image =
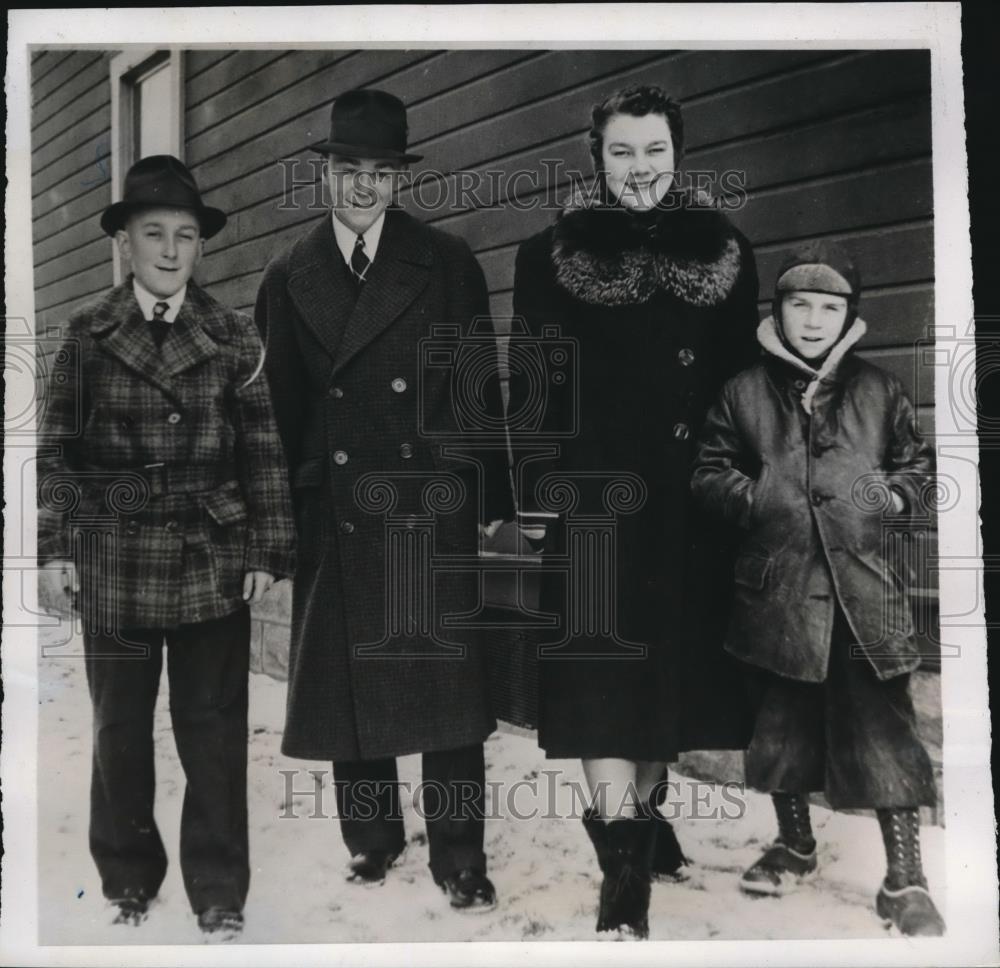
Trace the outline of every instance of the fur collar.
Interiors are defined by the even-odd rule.
[[[730,293],[741,269],[741,253],[737,235],[725,216],[710,206],[708,199],[675,192],[669,196],[676,207],[664,212],[636,214],[578,193],[571,200],[554,227],[552,256],[559,284],[579,300],[596,305],[616,306],[646,303],[659,289],[669,292],[692,306],[709,307],[722,303]]]
[[[760,323],[757,332],[758,342],[767,353],[788,364],[808,376],[810,381],[800,401],[807,414],[812,414],[812,403],[821,382],[829,382],[833,379],[840,364],[847,352],[852,349],[867,331],[867,326],[860,317],[856,318],[849,329],[834,346],[818,370],[813,368],[789,351],[781,340],[773,316],[769,316]]]

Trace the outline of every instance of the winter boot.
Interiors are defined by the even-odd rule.
[[[877,813],[882,832],[888,863],[887,875],[876,897],[876,911],[887,925],[894,924],[902,934],[912,936],[942,936],[945,931],[945,924],[930,896],[922,868],[920,850],[919,811],[915,808],[879,809]]]
[[[684,855],[671,823],[656,809],[665,802],[667,791],[666,781],[667,775],[665,770],[662,779],[654,788],[644,810],[652,820],[655,832],[651,864],[651,874],[653,880],[663,879],[680,880],[685,877],[680,868],[690,864],[690,860]]]
[[[757,861],[743,874],[739,887],[746,893],[761,895],[781,896],[794,890],[803,879],[817,869],[816,843],[811,830],[808,798],[803,794],[774,792],[772,796],[779,824],[779,836]]]
[[[585,812],[583,819],[584,826],[594,846],[603,876],[600,894],[598,918],[596,930],[600,932],[624,929],[638,938],[648,938],[648,912],[650,897],[650,865],[655,827],[647,815],[604,822],[594,809]]]

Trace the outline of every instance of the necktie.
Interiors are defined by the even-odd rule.
[[[153,306],[153,318],[150,322],[151,331],[155,342],[158,348],[162,346],[168,332],[171,324],[165,319],[165,315],[169,307],[168,303],[160,301]]]
[[[363,235],[359,233],[357,236],[351,258],[350,265],[353,274],[358,283],[363,283],[367,272],[371,265],[371,261],[365,252],[365,241]]]

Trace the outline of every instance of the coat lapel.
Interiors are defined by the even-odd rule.
[[[156,345],[149,327],[135,298],[130,280],[109,294],[106,304],[98,308],[91,324],[91,332],[98,339],[103,350],[114,356],[124,365],[172,398],[179,401],[177,392],[171,381],[164,359]]]
[[[394,322],[427,286],[434,254],[423,225],[402,211],[392,210],[388,212],[376,255],[362,287],[335,360],[335,371],[340,370],[356,355]]]
[[[337,261],[340,257],[333,230],[331,218],[328,214],[321,222],[304,237],[296,248],[288,284],[290,293],[300,316],[332,358],[336,356],[343,332],[354,305],[355,295],[345,274]]]
[[[160,351],[164,370],[169,378],[195,366],[219,353],[218,341],[228,341],[228,334],[214,302],[194,283],[189,283],[186,297],[179,313],[171,327]]]

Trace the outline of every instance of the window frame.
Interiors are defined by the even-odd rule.
[[[184,74],[183,51],[155,46],[143,46],[124,50],[112,56],[110,64],[111,98],[111,200],[114,204],[122,199],[124,176],[133,162],[137,137],[135,108],[141,82],[157,69],[165,69],[170,72],[169,84],[170,96],[166,109],[164,123],[167,129],[168,152],[183,161],[184,129]],[[113,248],[113,281],[116,286],[123,281],[123,268],[116,244]]]

